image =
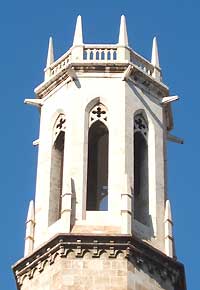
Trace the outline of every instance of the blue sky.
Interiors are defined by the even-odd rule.
[[[157,35],[164,82],[169,86],[172,95],[179,94],[180,100],[173,105],[175,127],[172,133],[185,139],[185,145],[180,145],[169,143],[168,150],[168,175],[169,193],[173,213],[177,258],[185,264],[188,290],[198,290],[199,278],[199,248],[200,243],[199,216],[200,193],[199,188],[200,172],[199,168],[200,160],[199,146],[200,138],[199,132],[200,116],[199,112],[200,104],[199,88],[200,68],[200,5],[199,1],[173,0],[164,1],[154,0],[146,0],[136,1],[132,0],[88,1],[40,0],[30,1],[12,1],[8,0],[1,3],[0,18],[0,64],[1,86],[0,107],[1,105],[0,124],[1,139],[0,146],[1,165],[0,169],[1,191],[0,214],[1,245],[0,262],[0,289],[16,289],[11,267],[23,254],[25,222],[29,200],[34,197],[37,154],[37,149],[32,146],[32,141],[38,138],[39,120],[39,115],[36,108],[23,105],[23,99],[34,97],[33,89],[43,80],[43,69],[45,65],[49,35],[53,35],[56,58],[62,55],[72,44],[75,23],[77,15],[81,14],[83,18],[84,43],[116,43],[119,29],[120,15],[126,14],[130,46],[146,58],[150,58],[153,35]]]

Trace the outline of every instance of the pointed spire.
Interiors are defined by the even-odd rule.
[[[53,44],[53,40],[51,36],[49,39],[49,44],[48,51],[47,60],[46,67],[48,68],[54,61],[54,55]]]
[[[75,31],[74,35],[73,46],[78,45],[82,45],[83,43],[82,25],[82,19],[80,15],[78,15],[76,25]]]
[[[124,15],[121,16],[120,30],[119,35],[119,39],[118,43],[119,45],[128,46],[128,37],[126,23],[126,19]]]
[[[32,221],[33,223],[35,219],[34,212],[34,203],[32,199],[29,204],[28,215],[27,213],[27,218],[26,222]]]
[[[165,247],[165,252],[169,257],[173,257],[174,253],[174,249],[173,234],[173,226],[171,210],[170,201],[168,200],[166,200],[165,213]]]
[[[156,37],[153,38],[152,52],[152,56],[151,61],[152,65],[158,68],[160,67],[159,62],[158,48],[157,41]]]
[[[32,253],[34,244],[34,236],[35,218],[34,203],[32,199],[29,204],[29,206],[26,223],[26,230],[25,243],[24,256],[26,256]]]
[[[172,219],[171,208],[170,201],[168,200],[166,200],[165,215],[165,221],[168,221],[172,223]]]

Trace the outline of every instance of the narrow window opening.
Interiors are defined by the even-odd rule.
[[[101,60],[105,60],[105,52],[103,50],[101,53]]]
[[[63,167],[64,151],[64,147],[65,133],[61,130],[55,141],[52,149],[51,164],[50,186],[50,190],[49,209],[49,225],[53,224],[55,222],[60,218],[61,212],[61,197],[62,193],[63,173]]]
[[[109,50],[107,54],[107,59],[110,60],[111,60],[111,52]]]
[[[88,159],[87,192],[87,200],[86,209],[92,211],[108,211],[108,138],[109,136],[107,127],[100,121],[96,121],[96,122],[92,124],[89,130],[88,143]]]
[[[100,58],[100,52],[98,50],[96,53],[96,60],[99,60]]]
[[[88,55],[86,50],[84,50],[83,55],[83,59],[86,60],[87,60],[87,55]]]
[[[149,180],[148,173],[148,156],[147,133],[147,127],[142,117],[140,117],[135,119],[135,123],[134,125],[135,129],[134,138],[134,218],[140,222],[148,226],[149,224],[149,183],[148,178]]]

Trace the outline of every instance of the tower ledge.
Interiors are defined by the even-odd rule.
[[[92,77],[94,77],[94,73],[98,73],[98,76],[95,75],[95,77],[102,77],[106,75],[107,77],[111,77],[109,74],[112,73],[118,73],[118,75],[112,75],[112,77],[117,77],[122,79],[125,72],[128,67],[131,66],[131,72],[129,76],[129,80],[131,80],[140,85],[149,91],[153,89],[157,92],[158,98],[162,98],[168,96],[169,90],[167,86],[161,82],[153,78],[151,75],[144,72],[142,68],[129,61],[120,62],[112,61],[93,61],[88,62],[83,60],[83,62],[70,62],[65,65],[59,65],[59,69],[54,72],[54,68],[52,71],[53,73],[50,78],[45,81],[37,87],[36,86],[35,93],[38,98],[44,98],[55,88],[62,82],[66,80],[70,82],[77,79],[79,77],[83,77],[83,73],[92,73]],[[89,77],[89,75],[86,76]]]
[[[61,86],[66,84],[70,85],[74,81],[75,85],[79,88],[81,87],[80,79],[86,77],[104,78],[108,77],[113,78],[118,78],[122,80],[125,80],[135,85],[153,97],[157,103],[162,102],[162,99],[169,96],[169,88],[162,82],[161,73],[161,69],[156,67],[143,57],[127,46],[108,44],[86,44],[78,46],[79,50],[77,55],[77,46],[72,46],[65,54],[45,68],[45,81],[35,88],[36,98],[41,98],[45,100]],[[171,105],[168,103],[165,107],[168,122],[167,127],[169,131],[173,128],[173,120],[171,110]],[[155,70],[160,72],[160,78],[154,76]],[[129,70],[128,77],[124,76],[127,70]]]
[[[136,71],[140,72],[146,76],[150,80],[154,81],[162,87],[167,90],[167,86],[162,83],[162,78],[160,77],[159,79],[154,77],[154,71],[156,67],[129,47],[117,45],[109,44],[86,44],[78,47],[79,49],[78,54],[76,53],[77,46],[72,47],[62,56],[57,60],[45,68],[45,82],[41,84],[41,86],[45,85],[47,81],[51,80],[55,80],[55,76],[59,77],[59,73],[64,71],[68,69],[69,67],[78,65],[79,67],[81,63],[81,65],[85,67],[88,65],[91,66],[95,66],[97,70],[99,65],[102,66],[114,67],[118,66],[131,64]],[[126,54],[121,54],[122,50],[126,52]],[[159,70],[161,72],[160,67]],[[36,92],[37,94],[37,87]]]
[[[25,279],[29,280],[34,279],[34,275],[44,272],[47,265],[53,265],[56,259],[66,259],[73,260],[88,259],[88,254],[91,259],[102,259],[102,255],[106,255],[109,260],[112,260],[120,258],[132,264],[137,270],[150,273],[152,277],[156,278],[158,284],[168,280],[175,288],[173,289],[185,290],[184,266],[174,259],[167,256],[134,236],[126,235],[93,235],[75,234],[69,233],[71,234],[58,234],[42,246],[34,251],[31,255],[20,260],[13,267],[13,269],[18,288],[19,290]]]

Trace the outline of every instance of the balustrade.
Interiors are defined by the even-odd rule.
[[[130,51],[130,61],[135,65],[145,72],[147,74],[151,76],[152,76],[152,75],[154,71],[154,66],[149,62],[141,56],[139,55],[135,52],[131,50]]]
[[[54,76],[55,75],[59,72],[63,70],[68,64],[71,60],[71,50],[70,50],[59,59],[50,66],[50,76]]]
[[[95,60],[102,61],[113,61],[117,60],[117,47],[115,46],[108,46],[90,45],[86,45],[84,48],[84,50],[83,59],[89,61],[97,61]]]
[[[119,61],[118,56],[118,46],[116,45],[84,45],[83,48],[83,54],[81,59],[80,57],[80,60],[90,62],[115,62]],[[71,62],[76,62],[76,60],[72,58],[73,47],[59,59],[52,64],[49,68],[49,76],[51,77],[55,75],[67,67],[67,65]],[[144,58],[136,53],[136,52],[128,48],[130,52],[130,62],[134,64],[135,66],[139,68],[145,73],[151,76],[153,75],[154,70],[154,66]]]

